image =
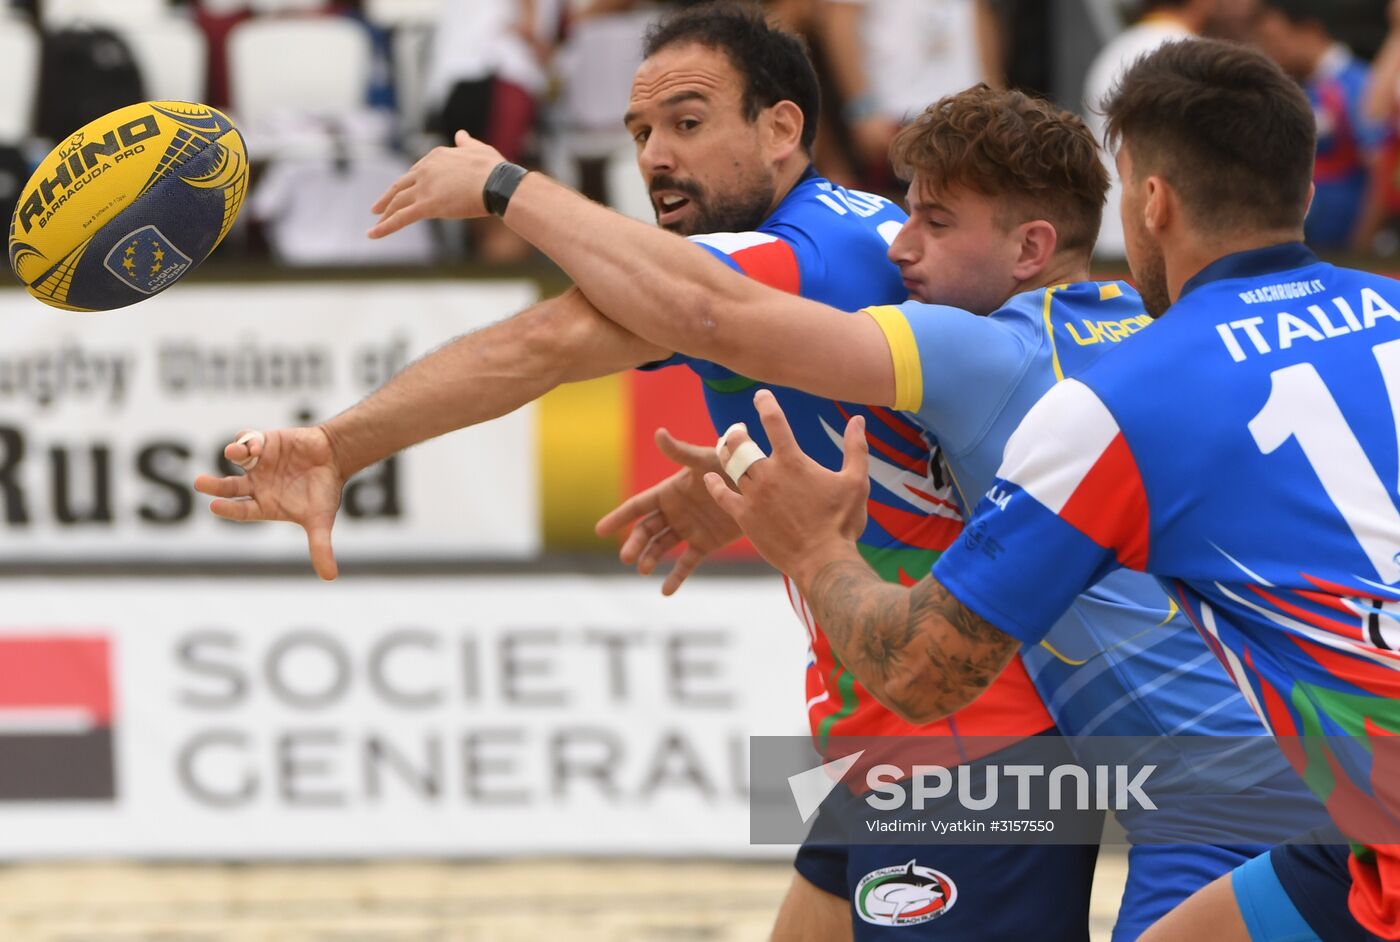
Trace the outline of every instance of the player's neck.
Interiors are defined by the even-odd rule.
[[[1039,275],[1023,284],[1017,293],[1060,285],[1082,282],[1091,280],[1088,258],[1077,254],[1073,256],[1056,256]]]
[[[1179,240],[1179,245],[1164,249],[1164,261],[1167,279],[1168,297],[1173,304],[1179,299],[1186,283],[1215,261],[1233,254],[1276,245],[1303,241],[1302,231],[1293,229],[1277,229],[1260,231],[1206,243],[1189,238]]]
[[[781,162],[775,167],[775,193],[772,204],[769,208],[770,215],[786,198],[811,165],[810,160],[805,153],[799,153],[789,160]]]

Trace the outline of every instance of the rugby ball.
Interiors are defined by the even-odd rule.
[[[10,225],[8,253],[10,265],[32,295],[50,306],[71,311],[105,311],[130,305],[169,288],[201,263],[230,231],[247,191],[248,163],[242,136],[223,113],[202,104],[157,100],[120,108],[76,131],[49,154],[24,187]]]

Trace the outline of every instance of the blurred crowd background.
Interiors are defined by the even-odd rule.
[[[244,222],[220,257],[266,259],[288,266],[429,265],[472,259],[490,264],[532,259],[531,250],[498,224],[424,227],[377,244],[362,238],[372,200],[414,159],[461,127],[491,142],[507,157],[548,171],[623,211],[647,219],[652,212],[620,122],[647,23],[675,3],[601,0],[10,0],[0,20],[0,211],[8,213],[27,174],[54,142],[89,119],[132,101],[160,98],[198,100],[228,109],[248,137],[258,176]],[[818,169],[838,182],[892,195],[900,193],[884,154],[901,123],[941,96],[979,81],[1031,90],[1095,120],[1093,106],[1124,62],[1169,37],[1198,34],[1256,43],[1307,88],[1318,116],[1317,199],[1307,235],[1317,250],[1391,256],[1400,250],[1400,134],[1400,3],[1363,0],[767,0],[771,15],[807,39],[823,80],[825,109],[817,151]],[[1113,204],[1100,246],[1101,259],[1122,257]]]

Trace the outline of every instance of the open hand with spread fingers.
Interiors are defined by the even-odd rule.
[[[368,232],[369,238],[381,238],[423,219],[465,219],[489,215],[482,194],[491,171],[505,160],[496,149],[462,131],[457,131],[454,147],[438,146],[419,160],[372,205],[371,210],[381,218]]]
[[[664,428],[656,432],[656,442],[660,451],[683,468],[664,481],[631,497],[598,521],[595,529],[599,536],[612,536],[632,525],[618,555],[622,563],[635,566],[638,573],[649,576],[672,549],[680,547],[682,551],[662,584],[662,595],[671,596],[708,555],[742,536],[738,524],[715,504],[708,491],[703,477],[706,472],[720,470],[720,463],[713,449],[675,440]]]
[[[797,579],[803,565],[817,558],[814,548],[853,544],[864,530],[869,487],[864,418],[853,417],[845,429],[843,466],[839,472],[831,472],[807,456],[798,445],[778,401],[769,390],[760,390],[753,399],[773,451],[765,458],[742,425],[729,429],[716,448],[726,474],[736,482],[737,493],[719,473],[706,473],[705,482],[714,501],[735,520],[765,559],[784,573]]]
[[[219,517],[242,522],[276,520],[298,523],[307,534],[311,562],[319,577],[332,581],[339,572],[331,545],[331,533],[346,480],[337,463],[329,437],[320,426],[259,432],[244,432],[224,449],[224,457],[245,470],[243,474],[220,477],[201,475],[194,482],[195,491],[217,498],[210,503],[210,510]]]

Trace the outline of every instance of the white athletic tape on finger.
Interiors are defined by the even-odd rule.
[[[723,454],[729,436],[738,430],[747,434],[747,425],[742,422],[736,422],[726,429],[715,445],[716,454],[722,463],[723,471],[737,487],[739,480],[756,461],[768,457],[752,440],[746,441],[735,449],[727,460]]]
[[[742,431],[747,433],[747,427],[745,423],[741,422],[736,422],[727,428],[719,437],[714,447],[717,456],[722,463],[724,459],[723,449],[730,435],[737,431]]]
[[[265,443],[265,435],[261,431],[251,430],[244,433],[236,440],[235,444],[246,445],[253,441],[257,441],[260,446]],[[259,456],[251,456],[241,461],[234,461],[236,465],[245,471],[249,471],[255,468],[259,461]]]
[[[748,472],[753,464],[768,457],[757,444],[750,440],[742,443],[734,451],[724,465],[724,472],[737,486],[741,477]]]

